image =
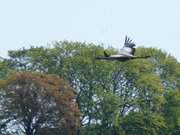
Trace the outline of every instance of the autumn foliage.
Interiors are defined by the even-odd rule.
[[[39,73],[20,72],[10,76],[6,81],[1,81],[1,92],[3,93],[4,99],[1,104],[2,108],[1,109],[2,113],[4,109],[4,112],[9,115],[3,120],[8,122],[4,123],[5,127],[16,125],[15,128],[21,127],[22,132],[23,132],[27,135],[35,135],[45,129],[54,129],[58,130],[60,134],[72,135],[76,134],[76,130],[79,124],[79,110],[77,105],[75,101],[75,96],[76,96],[75,92],[68,84],[68,83],[58,77],[59,76]]]

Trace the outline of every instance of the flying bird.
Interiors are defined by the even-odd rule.
[[[117,54],[113,55],[109,55],[105,50],[104,52],[104,56],[102,57],[100,56],[95,58],[97,59],[100,60],[114,60],[123,61],[127,61],[133,59],[147,58],[151,57],[149,56],[139,57],[134,55],[136,50],[135,46],[137,45],[130,39],[130,38],[126,36],[125,39],[124,45]]]

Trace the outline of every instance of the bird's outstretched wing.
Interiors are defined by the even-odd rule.
[[[125,36],[124,48],[125,47],[133,48],[135,45],[135,44],[129,37]]]

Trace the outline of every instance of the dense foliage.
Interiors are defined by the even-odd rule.
[[[47,129],[51,129],[58,130],[60,134],[69,135],[75,135],[78,126],[79,120],[79,111],[77,105],[74,101],[75,95],[74,91],[70,86],[57,76],[41,74],[25,72],[19,72],[9,77],[5,81],[1,81],[1,86],[0,84],[1,92],[0,113],[1,113],[0,117],[1,123],[0,122],[1,130],[1,134],[17,134],[36,135],[43,132],[43,130]],[[65,133],[59,131],[63,128]]]
[[[153,48],[144,48],[142,47],[138,48],[135,55],[140,56],[150,55],[152,57],[148,59],[143,59],[131,60],[127,62],[109,61],[99,61],[94,59],[97,56],[103,55],[104,48],[99,45],[64,41],[66,42],[55,42],[50,48],[40,47],[32,47],[29,49],[24,49],[9,51],[10,58],[6,63],[2,63],[0,74],[4,78],[8,72],[2,68],[3,66],[7,66],[8,71],[14,72],[21,71],[33,71],[52,74],[55,74],[68,81],[76,91],[76,101],[78,104],[81,112],[79,129],[77,133],[79,135],[165,135],[163,134],[172,135],[176,135],[180,134],[180,63],[173,57],[160,50]],[[118,51],[113,48],[107,48],[108,53],[114,53]]]

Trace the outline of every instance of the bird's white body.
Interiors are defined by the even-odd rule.
[[[125,54],[130,53],[128,54],[132,53],[132,49],[128,47],[122,47],[119,52],[120,53],[127,53]]]

